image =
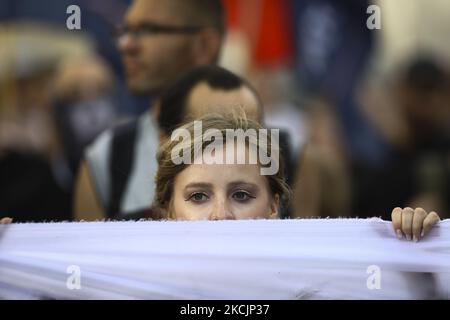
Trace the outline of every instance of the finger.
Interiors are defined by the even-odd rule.
[[[0,224],[10,224],[12,221],[12,219],[8,217],[6,217],[1,219],[0,220]]]
[[[423,223],[427,215],[426,211],[424,209],[420,208],[416,208],[414,211],[412,227],[413,241],[417,242],[421,237],[421,235]]]
[[[405,235],[407,240],[411,240],[412,236],[412,227],[414,210],[412,208],[406,207],[408,208],[404,208],[402,212],[402,231]]]
[[[398,238],[401,239],[403,235],[401,230],[402,222],[402,209],[398,207],[394,208],[391,214],[391,218],[393,227],[395,232],[396,232]]]
[[[422,237],[426,235],[437,222],[440,221],[440,217],[438,216],[436,212],[430,212],[426,217],[423,222],[422,233]]]

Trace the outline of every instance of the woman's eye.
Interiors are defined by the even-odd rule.
[[[196,192],[198,193],[193,193],[189,198],[188,200],[191,200],[195,202],[200,202],[208,200],[209,198],[206,193]]]
[[[250,199],[251,198],[256,198],[249,193],[245,191],[237,191],[239,192],[235,192],[232,196],[235,200],[240,201],[246,201]]]

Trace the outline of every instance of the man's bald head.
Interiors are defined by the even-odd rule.
[[[198,118],[209,113],[229,114],[244,111],[249,118],[261,122],[263,118],[263,106],[259,96],[255,89],[245,80],[225,69],[217,66],[201,66],[193,69],[180,77],[162,97],[160,107],[160,113],[158,119],[159,126],[167,136],[177,127],[186,121]]]

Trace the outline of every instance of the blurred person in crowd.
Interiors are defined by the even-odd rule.
[[[344,1],[322,0],[300,0],[291,1],[295,18],[296,71],[303,100],[324,97],[328,100],[335,110],[336,118],[339,122],[341,127],[346,150],[350,157],[359,161],[378,165],[384,158],[386,151],[386,146],[384,141],[364,114],[363,114],[356,98],[358,87],[369,63],[372,55],[377,33],[366,27],[367,16],[367,9],[370,4],[370,0],[350,0]]]
[[[53,89],[54,101],[54,115],[65,157],[68,163],[72,175],[76,174],[85,147],[91,143],[96,136],[112,125],[116,119],[117,107],[114,102],[115,98],[113,91],[115,87],[114,76],[111,69],[100,57],[91,54],[87,56],[68,58],[61,63],[55,77]]]
[[[0,107],[0,215],[13,216],[16,221],[64,220],[71,218],[71,203],[70,186],[67,182],[69,174],[65,162],[62,157],[61,146],[52,113],[51,96],[51,87],[54,71],[54,65],[51,59],[45,59],[41,57],[29,62],[27,68],[15,69],[9,77],[7,89],[1,90],[4,97],[0,100],[5,104]]]
[[[80,167],[78,175],[74,205],[77,219],[91,220],[128,213],[147,208],[152,201],[154,193],[152,177],[156,174],[156,162],[151,161],[155,154],[159,143],[159,131],[156,119],[159,112],[158,101],[159,97],[175,80],[180,74],[198,65],[215,64],[218,60],[225,31],[224,11],[220,0],[135,0],[127,11],[123,26],[118,29],[118,43],[124,66],[128,87],[133,93],[152,96],[153,100],[152,108],[138,119],[102,133],[85,152],[85,158]],[[116,208],[112,200],[121,184],[125,186],[125,196]],[[120,181],[116,181],[114,172],[128,172],[128,168],[122,167],[122,163],[131,163],[131,172]],[[117,150],[116,146],[121,144],[122,139],[128,141],[130,136],[133,143],[127,145],[127,150]],[[123,155],[116,159],[115,154]]]
[[[254,88],[245,80],[231,72],[219,66],[208,65],[194,68],[179,78],[162,96],[160,104],[160,112],[157,119],[162,143],[169,138],[173,130],[187,121],[197,119],[208,113],[231,114],[242,108],[249,118],[255,121],[262,122],[263,116],[263,106],[258,94]]]
[[[391,86],[390,96],[393,110],[388,113],[392,118],[389,122],[384,121],[380,128],[390,143],[390,157],[382,167],[359,163],[353,164],[354,195],[353,212],[361,216],[382,215],[386,209],[393,206],[420,206],[428,210],[432,208],[438,210],[445,217],[449,217],[450,201],[450,84],[448,71],[433,58],[424,55],[413,60],[399,75]]]
[[[219,220],[264,219],[278,218],[280,208],[289,200],[290,191],[285,181],[282,156],[273,151],[279,146],[271,134],[267,134],[264,139],[256,133],[263,129],[262,125],[243,116],[211,115],[198,119],[202,124],[202,132],[196,132],[195,122],[189,122],[178,129],[189,138],[167,140],[158,150],[158,171],[156,177],[156,193],[154,206],[162,217],[178,220]],[[441,220],[435,212],[428,213],[420,208],[394,208],[391,213],[393,226],[398,238],[418,241],[426,235],[434,224]],[[228,139],[227,130],[255,131],[255,138],[239,142],[234,139]],[[261,162],[260,153],[270,155],[271,161],[278,162],[278,171],[263,175],[261,170],[264,166]],[[183,150],[182,159],[186,159],[185,151],[189,156],[190,162],[174,161],[174,150]],[[245,162],[237,163],[235,156],[229,157],[230,150],[233,155],[240,153],[245,154]],[[215,129],[214,139],[211,139],[210,129]],[[252,155],[256,162],[251,162]]]
[[[295,178],[292,204],[293,208],[292,217],[340,217],[349,215],[351,202],[351,183],[347,157],[343,144],[342,129],[336,115],[336,111],[327,101],[315,101],[309,105],[308,133],[309,131],[308,141],[298,161],[298,171]]]
[[[1,173],[0,211],[12,216],[18,221],[65,220],[71,219],[73,179],[83,148],[102,130],[111,125],[114,118],[114,108],[111,94],[113,87],[111,72],[104,62],[94,55],[83,55],[79,57],[52,57],[48,60],[36,59],[35,66],[29,65],[24,74],[17,74],[18,78],[11,81],[15,83],[15,89],[11,87],[4,93],[15,97],[9,98],[8,112],[2,112],[0,135]],[[57,64],[61,58],[63,63]]]

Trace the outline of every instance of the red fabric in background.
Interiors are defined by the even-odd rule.
[[[266,67],[289,64],[294,56],[294,42],[292,28],[293,25],[292,16],[289,9],[289,4],[287,0],[223,0],[228,16],[228,26],[231,30],[237,28],[241,30],[248,35],[251,41],[251,54],[253,64],[257,67]],[[254,30],[250,30],[249,24],[254,26]],[[256,10],[247,10],[252,7]]]
[[[227,17],[227,25],[228,29],[234,29],[239,27],[239,8],[238,1],[240,0],[222,0],[224,6],[226,11]]]

